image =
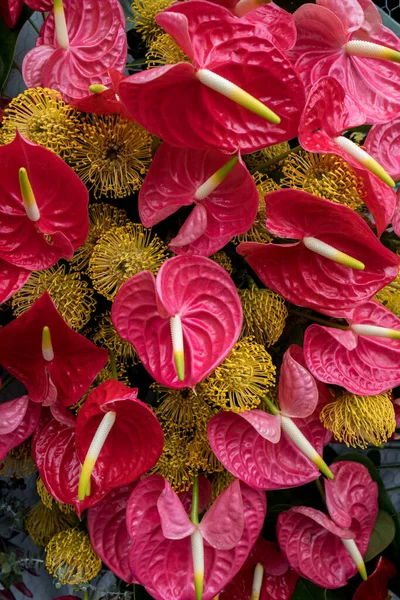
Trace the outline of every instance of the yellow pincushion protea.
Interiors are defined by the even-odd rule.
[[[181,62],[190,62],[189,57],[185,54],[174,40],[169,34],[163,32],[156,36],[154,40],[149,45],[149,49],[146,55],[146,61],[149,68],[180,63]]]
[[[234,273],[233,272],[233,267],[232,262],[228,255],[224,252],[220,251],[208,257],[218,264],[223,268],[230,274]]]
[[[96,576],[100,571],[102,566],[102,562],[95,552],[92,546],[88,534],[75,528],[63,531],[52,537],[46,548],[46,567],[49,573],[55,577],[61,584],[70,585],[80,585],[88,582]]]
[[[254,284],[248,289],[239,289],[238,291],[242,305],[243,311],[243,321],[242,336],[253,336],[257,343],[264,345],[271,346],[276,343],[282,334],[286,324],[288,313],[284,299],[273,291],[268,289],[260,289]]]
[[[196,391],[186,388],[180,390],[167,388],[156,383],[151,386],[155,391],[159,403],[155,411],[164,428],[179,429],[188,433],[201,429],[206,429],[209,421],[214,414],[206,402],[201,390],[201,384],[196,387]]]
[[[285,154],[290,151],[290,146],[288,142],[281,142],[283,143],[276,144],[247,155],[243,157],[246,164],[251,171],[256,171],[263,168],[265,164]],[[270,170],[272,171],[280,168],[284,159],[283,159],[271,165]]]
[[[378,292],[374,298],[375,300],[379,302],[398,317],[400,317],[400,275],[394,281],[392,286],[387,286]]]
[[[378,446],[389,439],[394,432],[396,427],[395,414],[391,392],[387,392],[373,396],[360,396],[344,391],[336,400],[326,405],[321,411],[320,418],[325,427],[333,433],[336,440],[343,442],[348,446],[366,448],[368,444]]]
[[[43,504],[46,508],[51,509],[56,506],[61,512],[67,514],[76,512],[73,505],[65,504],[60,503],[55,500],[48,491],[44,484],[43,480],[39,476],[36,482],[36,486],[37,492]]]
[[[133,0],[132,5],[131,4],[134,17],[135,29],[142,37],[143,41],[148,45],[156,39],[161,34],[165,31],[156,23],[155,19],[156,15],[164,10],[173,4],[174,0]]]
[[[12,478],[26,478],[36,472],[36,465],[33,458],[31,450],[31,440],[29,439],[9,451],[2,462],[0,464],[0,475]]]
[[[122,340],[115,329],[111,320],[111,313],[108,311],[101,316],[101,317],[93,337],[94,342],[112,352],[115,358],[125,364],[127,363],[136,364],[140,361],[132,345]]]
[[[253,178],[256,184],[259,196],[259,206],[256,218],[251,228],[245,233],[239,235],[232,238],[232,242],[237,244],[243,242],[248,242],[269,243],[273,240],[273,236],[266,228],[266,206],[264,198],[267,193],[280,189],[280,188],[271,178],[261,173],[257,172],[253,174]]]
[[[252,337],[247,337],[237,342],[228,356],[204,382],[204,393],[208,401],[218,408],[235,412],[246,411],[258,407],[262,399],[274,385],[276,369],[272,362],[271,356],[262,345],[257,343]]]
[[[191,454],[191,449],[193,445],[193,439],[189,438],[185,433],[178,429],[172,429],[172,432],[169,427],[163,427],[164,431],[164,446],[163,451],[157,463],[150,472],[153,474],[160,474],[168,481],[173,489],[178,492],[187,491],[192,484],[194,475],[197,474],[202,465],[196,464],[194,460],[188,460],[194,458]]]
[[[73,526],[77,523],[77,515],[72,513],[68,514],[63,513],[54,505],[52,509],[47,507],[41,502],[29,510],[24,523],[25,529],[35,544],[43,547],[46,546],[53,536]]]

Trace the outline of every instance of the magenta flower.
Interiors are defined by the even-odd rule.
[[[223,590],[219,595],[219,600],[254,600],[258,598],[265,600],[290,600],[294,591],[298,577],[297,573],[292,569],[283,554],[278,550],[276,542],[269,542],[260,536],[254,546],[241,570]]]
[[[364,465],[352,462],[342,461],[331,466],[335,477],[332,482],[324,479],[327,505],[331,519],[325,514],[313,508],[303,507],[294,507],[278,516],[277,530],[278,542],[290,565],[298,574],[325,588],[334,589],[346,585],[348,580],[355,575],[358,569],[364,580],[367,576],[363,558],[378,514],[378,486],[372,479]]]
[[[304,353],[308,369],[321,381],[339,385],[353,393],[361,395],[375,395],[400,385],[400,319],[378,302],[370,301],[349,311],[345,316],[350,325],[348,330],[341,330],[313,324],[306,329],[304,341]]]
[[[81,398],[107,361],[107,351],[97,347],[83,336],[73,331],[60,316],[47,290],[27,311],[0,330],[0,363],[27,388],[31,401],[50,405],[56,402],[69,407]]]
[[[319,422],[319,413],[323,404],[329,401],[330,395],[327,390],[320,394],[315,380],[303,365],[303,358],[301,348],[291,345],[284,356],[279,383],[280,412],[268,399],[267,402],[272,414],[257,409],[239,413],[227,412],[220,412],[211,419],[208,428],[208,438],[213,451],[224,467],[234,475],[255,489],[269,490],[293,487],[305,484],[318,478],[320,468],[328,477],[332,476],[329,469],[321,457],[324,445],[329,442],[330,436]]]
[[[181,256],[169,259],[162,266],[156,278],[151,272],[145,271],[134,276],[121,287],[113,304],[111,315],[113,323],[121,337],[133,345],[142,363],[156,381],[172,388],[193,387],[215,369],[227,356],[240,335],[242,320],[242,308],[235,285],[225,270],[210,259],[198,256]]]
[[[129,557],[130,566],[134,576],[156,600],[187,600],[197,598],[209,600],[215,597],[240,569],[244,563],[261,530],[266,511],[266,499],[263,493],[252,489],[236,480],[217,498],[198,524],[198,519],[190,518],[178,496],[162,476],[154,475],[144,479],[133,492],[128,503],[127,516],[128,531],[132,541]],[[199,586],[204,588],[202,594],[198,595]],[[196,597],[194,581],[196,579]]]
[[[65,101],[70,102],[88,95],[89,86],[95,84],[110,85],[108,69],[113,68],[121,72],[125,66],[127,51],[125,27],[125,19],[122,8],[118,0],[87,0],[83,3],[79,0],[68,0],[65,4],[65,15],[62,0],[54,0],[54,9],[44,23],[34,48],[25,56],[22,67],[24,81],[27,87],[46,87],[59,90],[62,94]]]
[[[281,237],[301,240],[295,243],[277,244],[241,243],[236,250],[244,257],[266,286],[277,292],[290,302],[323,312],[335,310],[340,313],[368,300],[383,287],[395,279],[399,266],[399,258],[383,246],[360,216],[349,208],[317,197],[299,190],[290,189],[271,192],[265,196],[267,211],[267,230]]]
[[[307,4],[300,7],[294,14],[297,31],[297,42],[290,55],[307,89],[322,77],[330,75],[336,78],[345,89],[346,95],[355,107],[365,113],[366,122],[371,123],[387,122],[400,114],[400,66],[388,61],[393,60],[399,62],[400,41],[395,34],[382,25],[381,16],[371,0],[348,0],[345,4],[340,0],[317,0],[317,5]]]
[[[378,161],[392,177],[396,181],[400,180],[400,117],[387,123],[378,125],[374,125],[370,130],[365,140],[364,144],[370,155]]]
[[[202,149],[214,147],[233,154],[240,145],[241,152],[248,153],[296,136],[301,111],[304,105],[304,92],[301,82],[286,56],[277,47],[265,28],[235,17],[225,8],[200,0],[191,0],[190,2],[178,3],[157,15],[156,20],[176,41],[193,63],[185,62],[151,69],[131,76],[119,85],[119,95],[134,119],[148,130],[175,146]]]
[[[177,254],[197,254],[206,256],[215,253],[228,243],[232,236],[248,231],[254,222],[259,204],[259,198],[256,186],[239,154],[231,158],[216,150],[191,150],[173,147],[164,142],[158,150],[139,194],[139,214],[144,227],[150,227],[158,223],[181,207],[194,205],[192,211],[176,236],[170,243],[171,249]]]
[[[25,396],[0,404],[0,461],[2,461],[10,450],[19,445],[31,436],[35,430],[39,421],[41,409],[40,405],[29,400],[29,396]]]
[[[128,583],[136,582],[129,567],[128,554],[131,547],[131,540],[129,536],[126,521],[126,512],[129,498],[138,483],[134,482],[126,486],[112,489],[101,501],[94,506],[89,508],[87,516],[88,529],[92,545],[96,553],[111,571],[118,577]]]
[[[90,495],[90,483],[92,475],[98,486],[108,489],[129,484],[151,469],[157,462],[162,452],[164,441],[162,429],[156,417],[149,406],[137,399],[137,389],[131,389],[122,383],[115,380],[108,380],[101,384],[90,394],[78,415],[76,423],[76,448],[78,456],[83,466],[79,486],[78,499],[83,501],[85,497]]]

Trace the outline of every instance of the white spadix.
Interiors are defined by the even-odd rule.
[[[56,35],[56,38],[59,45],[63,50],[67,50],[69,46],[69,39],[66,21],[63,4],[62,0],[54,0],[54,19]]]
[[[366,580],[368,576],[366,570],[365,564],[362,556],[354,540],[342,539],[342,542],[348,551],[360,574],[363,580]]]
[[[181,318],[178,312],[174,317],[170,317],[170,325],[172,342],[175,365],[179,381],[183,381],[185,376],[184,349],[183,334]]]
[[[50,330],[48,326],[44,326],[42,332],[42,354],[45,361],[51,362],[54,358],[54,352],[52,344]]]
[[[366,324],[355,324],[351,326],[352,330],[359,335],[374,337],[379,337],[393,339],[400,339],[400,331],[388,328]]]
[[[364,270],[365,266],[362,262],[338,250],[332,246],[314,237],[305,237],[303,240],[304,245],[310,250],[318,254],[335,262],[357,270]]]
[[[393,62],[400,63],[400,52],[385,46],[368,41],[358,40],[351,40],[344,45],[345,54],[355,56],[373,58],[391,61]]]
[[[196,200],[202,200],[209,196],[224,180],[236,165],[238,162],[238,158],[239,157],[235,156],[226,163],[203,183],[199,187],[196,191],[195,196],[194,196]]]
[[[258,562],[254,571],[251,596],[250,600],[259,600],[261,592],[262,581],[263,581],[264,570],[263,566]]]
[[[382,166],[366,152],[351,140],[343,136],[338,136],[332,140],[342,149],[353,157],[358,162],[363,166],[374,174],[391,188],[395,188],[395,182]]]

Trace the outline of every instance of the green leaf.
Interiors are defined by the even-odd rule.
[[[385,550],[393,541],[396,531],[395,524],[392,518],[387,512],[380,510],[372,533],[366,554],[364,558],[366,562],[372,559]]]
[[[126,21],[126,31],[130,31],[133,27],[133,23],[134,17],[131,5],[131,1],[129,0],[119,0],[120,3],[124,12],[125,17]]]
[[[290,600],[326,600],[326,595],[325,597],[326,590],[314,584],[307,580],[300,578],[297,583],[295,590]]]
[[[24,6],[24,8],[16,25],[12,30],[7,27],[3,19],[0,16],[0,38],[1,42],[0,47],[0,91],[2,91],[9,76],[13,63],[18,36],[22,27],[33,11]]]

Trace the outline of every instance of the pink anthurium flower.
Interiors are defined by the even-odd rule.
[[[98,114],[113,114],[117,113],[126,118],[130,119],[130,115],[126,110],[119,97],[118,92],[119,83],[127,77],[124,74],[111,68],[108,71],[111,83],[109,87],[102,84],[94,84],[89,86],[88,95],[70,102],[80,111]]]
[[[88,529],[92,545],[96,553],[111,571],[119,578],[128,583],[133,583],[135,581],[129,566],[128,555],[131,545],[131,541],[128,531],[126,521],[126,512],[129,498],[138,483],[135,482],[122,487],[112,489],[101,501],[94,506],[89,508],[87,516],[88,520]]]
[[[2,461],[10,450],[17,446],[30,437],[35,430],[39,421],[41,409],[40,405],[29,400],[29,396],[26,395],[19,398],[0,404],[0,461]]]
[[[313,377],[302,364],[303,359],[301,349],[291,345],[284,356],[279,383],[280,412],[267,398],[266,403],[272,414],[257,409],[239,413],[227,412],[220,412],[211,419],[208,428],[208,439],[215,455],[228,471],[255,489],[271,490],[299,486],[314,480],[319,476],[319,468],[327,477],[334,477],[321,456],[324,445],[329,441],[319,420],[320,409],[317,409],[319,394],[317,385]],[[328,398],[321,398],[323,403]]]
[[[265,27],[235,17],[225,8],[203,0],[177,3],[156,16],[156,20],[175,40],[193,63],[184,62],[151,69],[131,76],[119,84],[119,95],[134,119],[148,130],[175,146],[201,149],[213,147],[232,153],[239,147],[245,154],[296,136],[300,113],[304,105],[304,91],[297,75],[286,56],[275,45],[272,36],[268,34]]]
[[[151,272],[145,271],[134,276],[122,286],[113,304],[111,315],[113,323],[121,337],[133,345],[142,363],[156,381],[170,388],[193,387],[215,369],[229,353],[239,337],[242,323],[242,308],[235,285],[225,270],[210,259],[198,256],[179,256],[167,260],[162,266],[156,278]]]
[[[107,489],[126,485],[136,480],[155,465],[161,454],[164,442],[162,429],[156,417],[149,406],[137,399],[137,389],[131,389],[122,383],[115,380],[108,380],[101,384],[90,394],[78,415],[76,423],[76,447],[78,455],[83,466],[79,486],[78,498],[82,501],[90,494],[90,484],[92,472],[98,486],[103,486]]]
[[[354,394],[367,395],[375,395],[400,385],[400,319],[378,302],[370,301],[349,311],[345,316],[349,323],[348,330],[342,330],[313,324],[306,329],[304,341],[304,354],[308,368],[320,381],[340,385]]]
[[[89,387],[108,359],[106,350],[97,347],[83,336],[73,331],[65,322],[59,314],[47,290],[27,311],[0,330],[0,363],[27,388],[31,401],[50,405],[56,402],[65,406],[70,406],[79,400]]]
[[[384,124],[374,125],[370,130],[365,140],[364,145],[371,156],[381,164],[384,169],[388,172],[395,181],[400,181],[400,117]]]
[[[367,575],[363,560],[378,513],[378,486],[372,479],[366,467],[358,463],[343,461],[331,465],[335,478],[331,481],[324,480],[328,510],[331,519],[325,514],[313,508],[303,507],[294,507],[278,516],[277,530],[278,542],[290,565],[298,574],[325,588],[334,589],[346,585],[348,580],[355,575],[358,570],[365,580]]]
[[[108,69],[113,68],[121,72],[125,66],[127,51],[127,45],[125,29],[125,19],[122,8],[118,0],[87,0],[83,3],[79,0],[68,0],[65,4],[65,13],[62,0],[54,0],[54,9],[44,23],[36,43],[36,47],[26,54],[22,67],[24,82],[29,87],[46,87],[59,90],[67,102],[86,96],[90,85],[97,84],[108,86],[110,82]]]
[[[193,209],[175,238],[171,240],[170,247],[177,254],[197,254],[206,256],[215,253],[228,243],[232,236],[248,231],[255,220],[259,204],[258,192],[253,179],[248,171],[239,154],[231,157],[216,150],[193,150],[173,147],[164,142],[158,150],[139,194],[139,214],[144,227],[151,227],[173,213],[181,207],[193,205]]]
[[[277,244],[243,243],[236,249],[247,261],[265,285],[282,295],[288,301],[301,306],[306,306],[322,312],[335,310],[342,312],[368,300],[380,289],[395,279],[399,266],[399,258],[380,243],[363,219],[349,208],[317,197],[300,190],[289,189],[272,192],[266,195],[267,218],[266,225],[269,231],[280,237],[301,240],[295,243]]]
[[[400,113],[400,68],[398,64],[400,57],[400,41],[394,33],[382,25],[381,16],[371,0],[349,0],[344,3],[340,0],[317,0],[317,5],[304,4],[293,14],[297,28],[297,42],[290,55],[306,87],[313,85],[323,76],[331,75],[337,79],[345,89],[346,94],[352,102],[354,106],[364,112],[368,123],[380,123],[388,121]]]
[[[224,490],[198,523],[198,510],[192,510],[190,518],[178,496],[162,476],[154,475],[143,480],[131,494],[127,511],[127,525],[132,544],[129,554],[130,566],[135,577],[156,600],[212,600],[239,570],[244,563],[261,530],[266,511],[266,499],[263,493],[252,489],[236,480]]]
[[[283,554],[278,550],[276,542],[268,542],[264,538],[259,537],[245,563],[239,572],[219,595],[219,600],[290,600],[294,591],[298,577],[297,573],[292,569]]]
[[[357,589],[352,600],[386,600],[390,599],[388,586],[389,580],[396,576],[398,572],[394,565],[385,557],[381,556],[373,573],[369,576],[367,580],[362,582],[360,586]]]

